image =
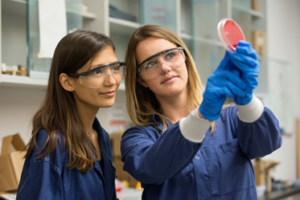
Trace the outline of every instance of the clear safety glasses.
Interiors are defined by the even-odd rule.
[[[72,73],[68,75],[71,76],[75,78],[79,78],[81,84],[87,87],[94,88],[101,88],[103,81],[107,80],[107,76],[112,76],[116,80],[121,80],[125,75],[125,68],[126,66],[124,62],[113,62],[115,63],[111,63],[104,65],[99,66],[85,72],[76,74],[77,73]]]
[[[161,68],[162,64],[168,65],[171,69],[175,69],[180,67],[185,61],[185,55],[182,47],[177,47],[175,48],[167,49],[152,56],[143,61],[142,63],[138,65],[138,69],[139,73],[145,81],[146,80],[154,79],[158,77],[161,72]]]

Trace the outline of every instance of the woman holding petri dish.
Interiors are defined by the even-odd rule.
[[[123,170],[127,171],[136,179],[141,182],[144,189],[142,199],[148,200],[184,199],[188,200],[229,199],[257,199],[255,183],[255,177],[251,159],[269,154],[281,146],[281,131],[277,119],[269,109],[253,94],[253,90],[257,85],[257,78],[259,71],[259,64],[256,53],[248,42],[240,41],[236,47],[236,52],[227,52],[217,68],[208,78],[205,91],[202,87],[193,58],[183,41],[174,33],[168,29],[155,25],[146,25],[136,30],[131,37],[127,49],[125,61],[127,67],[125,82],[128,113],[135,126],[126,130],[122,138],[121,145],[122,160],[124,164]],[[227,97],[233,98],[236,103],[223,107],[223,105]]]
[[[107,36],[93,32],[79,30],[66,35],[58,44],[54,53],[46,95],[43,103],[33,118],[33,124],[32,137],[27,146],[28,148],[19,186],[17,193],[17,200],[53,199],[57,200],[68,199],[93,200],[97,199],[110,200],[116,199],[115,180],[115,169],[112,164],[112,150],[107,132],[102,127],[96,116],[97,112],[101,108],[111,107],[115,101],[115,96],[122,79],[122,74],[125,63],[119,62],[116,57],[114,44]]]

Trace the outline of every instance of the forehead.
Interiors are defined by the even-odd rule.
[[[97,53],[95,57],[91,60],[91,64],[92,66],[95,65],[101,65],[106,64],[117,61],[117,59],[114,51],[111,46],[106,46],[104,49]]]
[[[118,61],[114,51],[112,47],[111,46],[107,46],[96,54],[94,58],[88,61],[79,71],[81,72],[89,70],[95,67],[96,66],[102,65]]]
[[[138,63],[140,63],[144,60],[155,54],[165,50],[168,49],[172,48],[177,47],[176,44],[164,39],[155,37],[150,37],[140,42],[137,46],[136,51],[136,55]]]

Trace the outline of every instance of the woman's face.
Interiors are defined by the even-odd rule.
[[[183,55],[183,51],[176,50],[174,51],[167,51],[165,54],[163,51],[178,47],[176,45],[164,39],[159,38],[155,37],[150,37],[143,41],[138,44],[136,51],[137,61],[138,65],[143,64],[139,68],[140,78],[139,82],[145,87],[149,87],[150,90],[156,94],[157,98],[162,97],[170,97],[178,95],[186,91],[186,87],[188,79],[188,75],[186,66],[185,61],[185,56]],[[157,70],[153,70],[150,68],[157,67]],[[156,54],[159,55],[151,57]],[[163,52],[160,54],[157,53]],[[149,72],[152,70],[153,72]]]
[[[116,71],[117,67],[116,69],[113,65],[112,67],[101,68],[101,71],[97,71],[87,76],[81,76],[75,80],[73,92],[77,106],[84,105],[97,108],[104,107],[110,107],[114,104],[115,100],[116,93],[120,84],[122,79],[122,75]],[[111,63],[117,62],[118,60],[113,50],[110,46],[108,46],[98,53],[94,59],[85,64],[82,68],[77,71],[77,73],[82,73],[90,70],[97,67]]]

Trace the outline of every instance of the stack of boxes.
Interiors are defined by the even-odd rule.
[[[2,141],[2,145],[0,159],[0,192],[11,192],[13,193],[17,191],[22,171],[25,159],[24,158],[24,157],[26,153],[25,148],[25,144],[20,135],[19,134],[15,134],[13,135],[9,135],[3,138]]]
[[[265,32],[258,30],[253,30],[252,33],[252,42],[251,42],[253,47],[259,55],[263,55],[262,56],[266,54],[266,41]]]
[[[260,55],[264,56],[266,53],[266,36],[264,31],[258,30],[253,30],[251,34],[251,42],[253,47],[259,55]],[[251,0],[251,8],[254,12],[255,11],[259,12],[259,0]]]
[[[256,186],[266,186],[266,192],[268,192],[268,193],[272,191],[272,183],[271,179],[270,170],[279,164],[278,162],[263,160],[258,158],[256,159],[255,160],[254,169],[256,182]]]
[[[116,169],[116,178],[121,181],[126,181],[129,183],[129,187],[133,187],[135,188],[138,182],[127,172],[123,170],[123,166],[124,164],[121,160],[121,155],[120,146],[122,135],[123,134],[117,133],[111,133],[113,134],[109,134],[112,148],[113,150],[113,163]]]

